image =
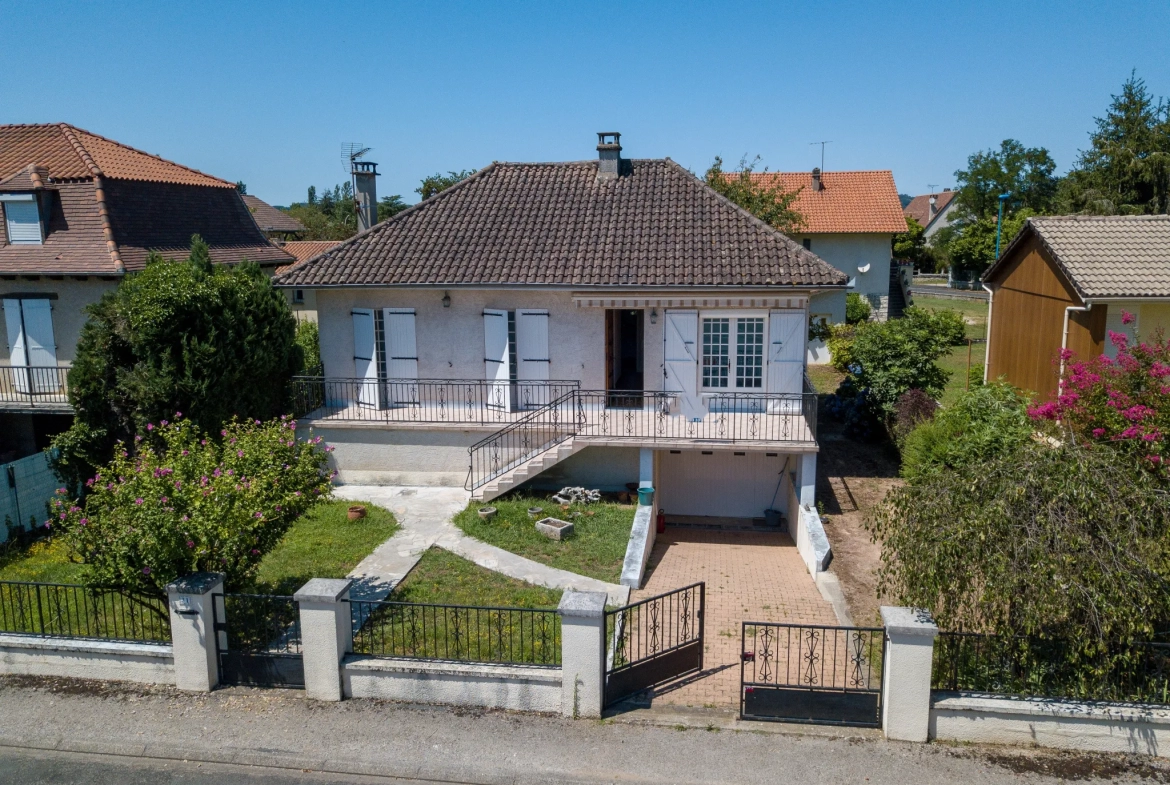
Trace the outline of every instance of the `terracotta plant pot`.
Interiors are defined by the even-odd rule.
[[[528,515],[532,518],[536,518],[540,517],[543,512],[543,507],[533,507],[528,509]]]
[[[564,504],[560,507],[562,511],[567,511],[570,509],[570,505],[566,504]]]
[[[478,513],[479,517],[484,520],[492,519],[497,513],[497,508],[490,506],[487,506],[479,508]]]
[[[360,505],[353,505],[348,508],[347,515],[348,520],[352,521],[364,518],[367,514],[367,511],[365,507]]]

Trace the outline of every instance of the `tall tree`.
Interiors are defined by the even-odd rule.
[[[748,211],[775,229],[788,234],[797,233],[805,224],[804,217],[793,205],[801,189],[790,192],[785,191],[778,178],[761,181],[752,175],[760,160],[759,156],[749,162],[746,157],[741,158],[738,171],[724,172],[722,158],[717,155],[705,175],[705,180],[708,185],[734,203]]]
[[[405,203],[400,195],[383,196],[378,202],[377,211],[377,217],[378,223],[392,217],[405,210],[410,206]]]
[[[961,215],[968,220],[993,219],[998,213],[998,197],[1005,193],[1009,195],[1004,211],[1009,215],[1020,209],[1030,209],[1039,214],[1050,212],[1057,192],[1058,179],[1054,174],[1056,166],[1048,151],[1043,147],[1028,148],[1013,138],[1002,141],[999,151],[993,149],[977,152],[969,156],[966,169],[955,171],[958,188],[955,199]]]
[[[420,186],[416,191],[424,201],[475,174],[477,170],[450,171],[446,175],[439,173],[426,177],[422,180]]]

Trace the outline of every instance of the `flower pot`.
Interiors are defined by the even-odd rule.
[[[353,505],[348,508],[347,515],[348,520],[352,521],[364,518],[367,514],[367,511],[365,507],[361,505]]]
[[[535,524],[536,530],[550,539],[560,541],[564,539],[572,533],[574,529],[574,524],[570,522],[548,517],[540,520]]]
[[[497,512],[497,508],[490,506],[487,506],[479,508],[478,513],[479,517],[484,520],[488,520],[495,516]]]
[[[528,515],[532,518],[538,518],[543,512],[543,507],[533,507],[528,509]]]

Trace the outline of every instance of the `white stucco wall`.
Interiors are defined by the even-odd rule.
[[[416,426],[390,427],[359,423],[324,427],[312,423],[298,427],[298,436],[302,438],[321,436],[326,444],[335,448],[330,455],[330,466],[339,472],[338,481],[349,484],[412,485],[461,487],[466,479],[470,462],[468,448],[497,429],[462,430]]]
[[[86,306],[98,301],[104,293],[117,287],[119,282],[115,280],[102,280],[92,277],[82,281],[67,277],[61,280],[56,280],[43,276],[36,280],[0,280],[0,299],[17,294],[57,294],[57,299],[51,301],[53,327],[58,364],[70,365],[74,359],[80,332],[88,317],[85,311]],[[0,334],[4,335],[0,343],[0,364],[8,364],[11,338],[8,334],[4,322],[0,319]]]
[[[0,638],[0,673],[125,681],[160,684],[175,684],[175,678],[171,645],[130,643],[2,634]]]
[[[888,298],[892,234],[816,234],[800,236],[802,240],[806,238],[811,239],[811,251],[850,277],[854,285],[852,291],[867,297],[877,307],[876,298]],[[862,274],[858,269],[868,264],[871,268]],[[841,320],[844,318],[844,302],[842,298]],[[818,313],[816,309],[810,307],[810,313]]]
[[[587,447],[538,475],[525,484],[526,488],[557,490],[566,486],[582,486],[610,491],[625,491],[627,483],[639,481],[639,447]]]

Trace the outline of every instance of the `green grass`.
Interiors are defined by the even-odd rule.
[[[913,298],[915,305],[930,310],[942,310],[947,309],[959,311],[966,323],[966,338],[981,339],[986,337],[988,310],[988,301],[966,299],[934,298],[917,295]],[[951,352],[938,361],[939,366],[950,373],[950,377],[940,401],[945,405],[953,401],[960,393],[966,389],[968,364],[968,346],[964,344],[953,348]],[[970,366],[982,365],[985,357],[985,343],[976,343],[971,346]]]
[[[277,546],[264,557],[248,591],[267,594],[291,595],[311,578],[343,578],[366,556],[397,531],[399,527],[392,513],[384,509],[365,502],[360,502],[367,510],[367,517],[354,521],[347,520],[348,507],[359,502],[335,500],[318,505],[296,521]]]
[[[13,581],[68,584],[80,584],[83,565],[70,561],[68,550],[62,540],[58,539],[35,541],[26,548],[11,546],[7,552],[0,556],[0,581]]]
[[[434,604],[531,608],[557,608],[562,594],[561,590],[542,587],[509,577],[482,567],[438,547],[432,547],[425,552],[417,564],[397,587],[389,599],[393,601]]]
[[[636,506],[605,502],[575,506],[566,512],[548,498],[527,495],[517,497],[504,497],[488,503],[498,509],[497,515],[486,521],[479,518],[477,511],[483,504],[474,502],[454,518],[455,525],[470,536],[543,564],[612,583],[619,582]],[[562,541],[551,540],[535,530],[534,521],[527,513],[529,507],[542,507],[544,511],[540,517],[554,517],[574,522],[574,533]],[[569,518],[571,512],[581,512],[579,517]]]
[[[809,378],[818,394],[831,394],[835,392],[845,375],[832,366],[827,364],[809,365],[806,367]]]

